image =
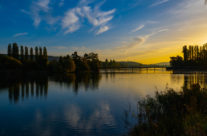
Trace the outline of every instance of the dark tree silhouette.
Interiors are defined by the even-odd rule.
[[[42,47],[39,47],[39,56],[42,57],[43,55],[42,51]]]
[[[0,65],[0,69],[4,69],[8,68],[10,69],[31,70],[41,70],[46,71],[48,70],[54,72],[65,72],[67,73],[72,72],[89,71],[98,72],[100,68],[100,62],[98,58],[98,54],[94,53],[84,54],[84,56],[79,56],[77,52],[74,52],[71,56],[69,55],[62,57],[59,58],[59,60],[48,61],[47,47],[35,47],[35,57],[33,52],[33,48],[30,48],[30,49],[26,46],[21,46],[20,49],[20,54],[19,56],[19,51],[17,43],[13,43],[13,45],[9,44],[8,47],[8,56],[2,55],[0,55],[1,64]],[[112,64],[116,63],[112,60]]]
[[[29,47],[25,46],[25,60],[28,60],[29,58],[28,48]]]
[[[22,63],[24,60],[25,55],[24,52],[24,47],[22,46],[20,46],[20,53]]]
[[[12,56],[17,59],[19,59],[19,49],[17,43],[13,43],[12,52]]]
[[[33,52],[33,48],[31,46],[30,51],[30,58],[32,62],[34,58],[33,59],[34,55]]]
[[[35,47],[35,56],[36,62],[38,60],[39,54],[38,47]]]
[[[197,46],[199,45],[191,46],[187,46],[189,47],[185,46],[183,48],[183,58],[179,56],[180,57],[171,57],[171,66],[174,67],[182,67],[180,66],[185,67],[207,67],[207,44],[202,45],[204,46]]]
[[[8,51],[7,52],[8,56],[12,56],[12,48],[11,44],[8,44]]]
[[[48,48],[44,47],[43,52],[43,56],[47,58],[48,57],[47,53],[47,49]]]

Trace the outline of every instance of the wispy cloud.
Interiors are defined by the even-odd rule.
[[[28,33],[26,32],[22,33],[17,33],[12,36],[14,37],[18,37],[28,35]]]
[[[154,3],[151,5],[149,6],[152,7],[158,6],[165,3],[169,1],[170,0],[158,0],[158,1]]]
[[[107,31],[110,29],[108,26],[102,26],[104,27],[100,27],[100,28],[96,33],[96,35],[98,35]]]
[[[146,25],[141,25],[136,28],[132,30],[132,32],[136,32],[144,28],[145,26]]]
[[[31,12],[34,22],[34,25],[37,26],[39,25],[42,19],[41,20],[40,14],[41,10],[43,12],[48,12],[49,8],[49,4],[50,0],[40,0],[36,2],[33,2],[33,4],[31,8],[32,11]]]
[[[65,34],[74,32],[75,31],[79,29],[80,27],[79,18],[77,14],[77,10],[79,9],[74,9],[70,10],[66,12],[64,17],[62,21],[62,28],[65,29],[65,33],[64,31]]]
[[[56,23],[59,19],[58,17],[53,17],[50,12],[51,10],[50,4],[50,0],[39,0],[37,1],[33,1],[31,7],[30,5],[30,10],[28,11],[24,9],[21,9],[21,12],[26,13],[24,14],[30,15],[33,20],[33,23],[35,27],[38,27],[42,20],[46,21],[47,23],[51,25],[52,24]]]
[[[29,10],[21,9],[21,12],[31,16],[32,20],[33,18],[33,23],[35,27],[38,27],[42,21],[45,21],[46,23],[51,25],[56,24],[61,26],[64,32],[64,34],[72,33],[80,29],[81,25],[84,21],[88,21],[92,26],[94,28],[90,29],[97,35],[105,32],[109,30],[110,28],[108,23],[113,19],[115,11],[117,10],[113,9],[107,11],[103,11],[102,12],[101,7],[104,3],[104,1],[97,4],[90,4],[94,1],[86,0],[80,0],[77,6],[73,8],[68,9],[63,15],[56,16],[56,17],[52,15],[52,12],[54,8],[52,4],[51,0],[36,0],[38,1],[33,1],[31,6]],[[63,6],[65,1],[63,0],[59,0],[59,3],[56,5],[60,7],[59,8]]]
[[[82,0],[77,7],[73,8],[66,12],[64,17],[62,21],[62,28],[65,29],[65,34],[70,33],[75,31],[79,29],[81,24],[80,20],[83,19],[87,19],[89,23],[93,25],[93,27],[98,29],[98,31],[96,31],[96,34],[100,34],[109,30],[107,23],[112,20],[114,16],[113,15],[116,10],[114,9],[107,11],[101,11],[100,9],[100,5],[101,7],[102,3],[97,5],[94,7],[89,6],[87,1],[83,0]]]

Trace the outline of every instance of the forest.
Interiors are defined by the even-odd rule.
[[[204,46],[197,46],[199,45],[191,46],[183,46],[183,52],[182,50],[183,56],[183,57],[181,56],[171,57],[170,63],[172,67],[172,68],[176,69],[177,68],[197,68],[201,69],[202,68],[206,68],[207,66],[207,44],[202,45]]]
[[[44,71],[56,73],[75,72],[85,71],[98,72],[100,67],[100,62],[98,56],[98,54],[94,53],[93,52],[88,54],[86,53],[82,56],[81,56],[77,54],[79,53],[75,52],[71,55],[62,56],[58,57],[58,60],[56,60],[48,61],[47,47],[36,47],[33,49],[32,47],[28,48],[27,46],[22,46],[21,44],[20,49],[17,43],[13,43],[8,45],[7,54],[2,55],[1,53],[0,58],[0,70],[13,70],[40,71]]]

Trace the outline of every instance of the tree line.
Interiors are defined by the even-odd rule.
[[[9,58],[10,59],[15,58],[17,62],[19,61],[24,69],[40,69],[42,70],[47,68],[48,55],[47,54],[47,48],[45,47],[37,47],[37,46],[33,49],[32,47],[28,48],[27,46],[22,46],[21,44],[20,48],[17,43],[12,43],[14,44],[9,44],[8,47],[7,51],[7,55]]]
[[[49,70],[49,71],[56,72],[62,71],[63,72],[74,72],[85,71],[89,71],[98,72],[100,68],[100,62],[98,56],[98,54],[94,53],[93,52],[88,54],[86,53],[82,56],[81,56],[77,54],[79,53],[75,52],[71,55],[67,55],[63,57],[61,55],[58,60],[54,60],[50,62],[48,66]]]
[[[83,56],[81,56],[77,54],[79,53],[75,52],[71,55],[62,56],[58,57],[58,60],[56,60],[48,61],[47,47],[41,47],[29,48],[26,46],[22,46],[21,44],[20,48],[17,43],[13,43],[8,45],[7,55],[0,55],[0,69],[7,70],[14,70],[12,69],[18,70],[22,69],[23,70],[42,70],[50,72],[60,73],[67,72],[91,71],[98,72],[100,68],[100,62],[98,56],[98,54],[92,52],[87,54],[86,52]]]
[[[199,45],[191,46],[183,46],[183,52],[182,50],[183,56],[183,57],[181,56],[171,57],[170,63],[172,67],[176,68],[179,67],[206,67],[207,65],[207,44],[202,45],[204,46],[197,46]]]
[[[101,63],[101,67],[104,68],[119,68],[121,66],[120,62],[116,62],[115,60],[110,60],[106,59],[105,61]]]

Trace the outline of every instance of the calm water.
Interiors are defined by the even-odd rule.
[[[125,134],[136,122],[135,117],[137,113],[137,101],[148,95],[154,96],[155,91],[162,91],[168,88],[173,88],[179,91],[184,86],[190,87],[189,86],[194,83],[198,83],[203,87],[207,87],[207,75],[205,72],[181,73],[175,73],[161,69],[125,69],[121,70],[115,70],[103,71],[98,75],[82,74],[81,76],[69,75],[65,77],[61,76],[47,77],[46,76],[25,78],[14,78],[8,81],[6,79],[0,83],[0,136],[43,136],[88,135],[92,136],[93,135],[103,136],[120,135]]]

